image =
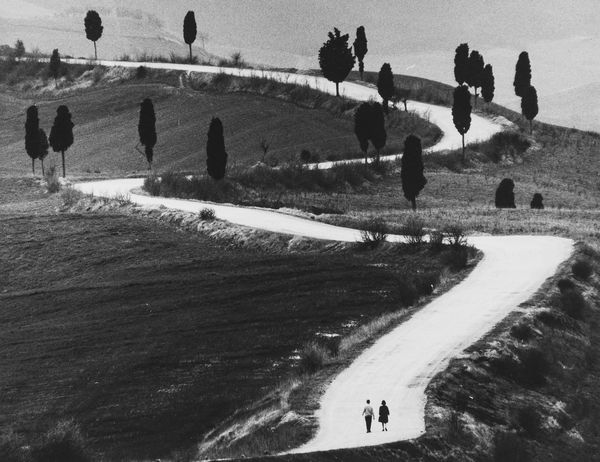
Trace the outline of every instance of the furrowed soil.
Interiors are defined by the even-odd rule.
[[[386,312],[397,311],[402,304],[396,289],[400,275],[441,269],[440,255],[421,250],[365,251],[353,246],[337,251],[294,253],[261,253],[248,249],[229,249],[200,234],[185,232],[166,224],[119,213],[62,213],[57,196],[47,196],[33,180],[3,178],[0,217],[0,351],[2,362],[0,428],[34,439],[60,420],[72,418],[81,425],[93,452],[111,459],[163,457],[173,451],[190,448],[208,429],[264,394],[297,369],[296,352],[319,332],[344,334]]]

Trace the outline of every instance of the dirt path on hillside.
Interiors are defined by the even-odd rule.
[[[323,397],[318,415],[320,428],[315,438],[295,452],[304,452],[379,444],[417,437],[424,431],[425,388],[433,376],[444,369],[450,360],[480,338],[521,303],[529,299],[543,283],[573,251],[572,240],[548,236],[483,236],[469,238],[469,242],[484,253],[484,258],[463,282],[422,309],[410,319],[379,340],[333,381]],[[163,206],[173,209],[196,213],[206,207],[214,208],[217,218],[241,225],[277,232],[321,239],[353,242],[360,239],[360,231],[284,214],[266,209],[130,194],[131,189],[141,188],[144,179],[124,179],[75,184],[82,192],[106,197],[128,195],[134,203],[151,207]],[[368,397],[376,406],[385,398],[391,411],[389,432],[381,432],[375,423],[375,432],[366,435],[361,414],[363,403]],[[402,236],[392,235],[389,240],[402,241]]]
[[[274,71],[207,66],[166,63],[148,63],[99,60],[97,64],[109,67],[122,67],[135,68],[142,66],[153,69],[176,70],[188,72],[209,73],[223,73],[243,77],[263,77],[286,83],[305,85],[329,94],[335,94],[335,85],[323,77]],[[407,109],[439,127],[443,133],[442,138],[433,146],[425,152],[441,151],[451,149],[459,149],[462,145],[462,139],[453,125],[451,108],[408,100]],[[472,120],[470,129],[466,136],[466,143],[485,140],[513,124],[503,117],[488,118],[472,113]],[[360,101],[380,100],[376,87],[350,82],[345,82],[340,85],[340,94],[346,97]],[[89,65],[90,61],[81,59],[64,59],[68,63]],[[331,168],[333,162],[323,162],[318,164],[318,168]],[[385,160],[393,160],[400,155],[396,154],[382,157]],[[348,160],[343,162],[362,162],[361,158]]]
[[[486,236],[469,238],[469,242],[484,252],[484,258],[463,282],[422,309],[410,319],[377,341],[331,383],[322,399],[318,417],[320,427],[314,439],[294,452],[304,452],[381,444],[415,437],[424,432],[425,389],[433,376],[445,368],[449,360],[480,338],[520,304],[528,299],[573,251],[573,241],[566,239],[543,236]],[[128,195],[134,203],[151,207],[161,206],[195,213],[206,207],[214,209],[217,218],[238,224],[270,231],[314,238],[350,242],[360,240],[360,231],[284,214],[265,209],[132,194],[131,190],[141,188],[144,179],[125,179],[76,184],[76,188],[85,193],[106,197]],[[292,83],[304,84],[331,93],[335,88],[323,78],[275,72],[156,63],[144,63],[147,67],[213,73],[222,72],[244,76],[258,75]],[[440,127],[444,134],[442,138],[430,151],[451,149],[461,146],[461,139],[454,128],[449,108],[410,101],[410,108]],[[386,399],[391,412],[388,432],[381,432],[375,421],[373,433],[365,434],[361,410],[367,397],[377,407],[381,400]],[[484,140],[505,128],[505,121],[494,121],[474,115],[469,136],[469,141]],[[377,90],[358,84],[346,83],[342,85],[343,95],[359,100],[377,98]],[[102,62],[104,65],[136,67],[141,63]],[[403,236],[389,236],[390,240],[401,241]],[[330,167],[332,163],[322,163],[320,167]]]

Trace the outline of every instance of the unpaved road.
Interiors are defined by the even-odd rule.
[[[521,303],[530,298],[542,284],[573,251],[573,241],[549,236],[482,236],[469,238],[469,242],[485,253],[483,259],[463,282],[422,309],[411,318],[377,341],[333,381],[323,397],[318,415],[320,428],[314,440],[294,452],[303,452],[380,444],[416,437],[424,431],[425,388],[434,375],[443,370],[451,359],[480,338]],[[162,206],[189,212],[198,212],[205,207],[213,208],[218,218],[238,224],[270,231],[322,239],[353,242],[360,239],[360,231],[331,225],[264,209],[131,194],[130,190],[142,187],[143,179],[124,179],[75,184],[76,188],[83,192],[106,197],[128,195],[134,203],[152,207]],[[375,421],[373,433],[366,435],[361,414],[363,403],[368,397],[376,407],[383,398],[387,401],[391,414],[388,432],[381,432]],[[390,236],[390,240],[401,241],[403,236]]]
[[[411,318],[383,337],[361,354],[354,363],[333,380],[323,397],[318,415],[320,428],[314,439],[294,452],[303,452],[373,445],[413,438],[424,432],[425,388],[434,375],[442,371],[450,360],[480,338],[521,303],[529,299],[573,251],[573,242],[567,239],[545,236],[484,236],[469,238],[469,242],[485,253],[483,259],[464,281],[420,310]],[[83,192],[106,197],[128,195],[134,203],[151,207],[161,206],[195,213],[206,207],[214,208],[217,218],[243,225],[270,231],[328,240],[355,241],[360,240],[360,231],[331,225],[263,209],[132,194],[131,190],[142,187],[143,179],[121,179],[75,184],[76,188]],[[223,72],[244,76],[258,75],[285,81],[305,84],[331,93],[335,90],[331,83],[319,77],[264,71],[155,63],[143,63],[146,67],[212,73]],[[462,139],[454,129],[450,109],[439,106],[410,102],[410,109],[426,116],[445,132],[441,141],[429,150],[442,150],[459,147]],[[376,410],[381,400],[386,399],[391,412],[388,432],[381,432],[376,421],[372,433],[366,435],[361,410],[368,397]],[[468,140],[483,140],[502,130],[506,123],[474,116]],[[346,96],[360,100],[376,97],[376,90],[358,84],[344,83],[341,90]],[[141,63],[129,63],[100,61],[102,65],[136,67]],[[390,236],[390,240],[401,241],[402,236]],[[319,167],[329,167],[331,163],[324,163]]]
[[[110,61],[105,60],[91,61],[80,59],[64,59],[66,63],[81,64],[87,64],[94,63],[109,67],[120,67],[135,68],[142,66],[149,68],[214,74],[223,73],[243,77],[263,77],[282,82],[304,85],[331,94],[335,94],[335,85],[323,77],[273,71],[196,65],[176,64],[169,63]],[[409,101],[407,107],[411,111],[428,120],[439,127],[443,133],[442,139],[434,146],[429,148],[429,152],[456,149],[462,147],[462,139],[454,127],[450,108],[421,102]],[[470,129],[466,136],[466,142],[483,141],[512,124],[504,118],[498,117],[493,120],[473,113]],[[350,82],[345,82],[340,85],[340,92],[343,96],[360,101],[380,100],[377,89],[371,86]],[[330,168],[334,162],[323,162],[318,164],[318,168]],[[392,160],[400,155],[383,156],[383,160]],[[362,162],[361,158],[348,160],[344,162]]]

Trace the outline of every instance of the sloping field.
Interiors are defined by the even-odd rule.
[[[81,89],[71,96],[39,100],[21,99],[13,94],[0,94],[3,124],[0,128],[0,174],[27,174],[30,170],[30,161],[24,150],[24,132],[25,112],[28,105],[35,103],[39,106],[41,127],[49,133],[58,105],[67,104],[73,116],[75,143],[67,153],[67,174],[125,174],[139,172],[145,173],[147,166],[144,156],[135,149],[138,142],[137,126],[140,101],[147,97],[154,101],[157,118],[158,143],[155,149],[155,168],[160,171],[170,170],[205,171],[206,135],[211,118],[217,116],[223,121],[230,166],[240,165],[249,166],[261,160],[263,153],[259,145],[263,137],[270,144],[267,161],[287,161],[305,149],[325,160],[328,156],[359,152],[351,117],[338,117],[323,109],[307,109],[273,98],[242,93],[222,93],[198,92],[158,83],[139,83],[133,82],[102,88]],[[388,148],[400,149],[406,135],[401,128],[388,129]],[[59,156],[51,153],[49,162],[59,161]]]

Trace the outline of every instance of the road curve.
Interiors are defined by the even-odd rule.
[[[480,338],[521,303],[529,299],[573,252],[573,241],[566,239],[547,236],[482,236],[469,238],[469,242],[483,252],[484,258],[464,281],[420,310],[411,318],[381,338],[332,381],[324,395],[318,413],[319,429],[314,439],[292,452],[304,452],[373,445],[413,438],[424,432],[425,390],[432,377],[444,369],[450,360]],[[143,179],[120,179],[74,184],[75,188],[85,193],[108,197],[128,195],[133,202],[147,207],[164,207],[190,212],[197,212],[206,207],[214,209],[217,218],[241,225],[282,233],[320,239],[352,242],[360,239],[360,231],[284,214],[265,209],[141,195],[130,192],[142,186]],[[334,87],[323,78],[278,72],[159,63],[138,63],[99,61],[101,65],[131,67],[142,65],[153,68],[212,73],[224,72],[247,77],[255,75],[307,85],[331,93]],[[449,108],[410,101],[410,108],[442,128],[443,138],[431,150],[453,149],[461,146],[461,139],[454,129]],[[363,402],[368,398],[377,406],[382,399],[386,400],[390,409],[389,432],[376,431],[365,434],[361,413]],[[505,121],[493,121],[474,115],[469,137],[470,141],[486,139],[504,128]],[[361,101],[377,97],[376,90],[359,84],[346,83],[341,87],[344,95]],[[389,240],[402,241],[402,236],[392,235]],[[88,64],[87,60],[68,60],[72,62]],[[330,167],[331,163],[322,163],[319,167]]]
[[[483,252],[484,258],[464,281],[420,310],[411,318],[380,339],[362,354],[331,383],[322,399],[318,413],[319,429],[314,440],[292,452],[304,452],[373,445],[413,438],[424,432],[425,389],[432,377],[444,369],[448,361],[480,338],[521,303],[530,298],[542,284],[573,251],[573,242],[568,239],[546,236],[481,236],[469,238],[469,242]],[[164,207],[190,212],[197,212],[206,207],[214,208],[217,218],[238,224],[271,231],[320,239],[352,242],[360,239],[360,230],[340,227],[264,209],[134,194],[130,190],[142,187],[143,179],[123,179],[74,184],[79,191],[97,196],[110,197],[128,195],[135,204],[151,207]],[[376,431],[367,435],[364,431],[361,415],[362,405],[368,397],[377,405],[383,398],[387,401],[391,413],[389,432]],[[392,235],[389,240],[402,241],[402,236]]]
[[[140,66],[156,69],[215,74],[220,73],[243,77],[262,77],[282,82],[308,86],[326,93],[335,94],[335,85],[323,77],[275,71],[199,65],[149,62],[135,62],[100,60],[96,61],[83,59],[67,58],[62,61],[73,64],[96,64],[109,67],[117,67],[136,68]],[[443,133],[442,138],[426,151],[430,152],[461,148],[463,140],[454,127],[450,108],[411,100],[407,104],[408,110],[428,120],[439,127]],[[502,117],[497,117],[493,119],[472,114],[471,126],[466,136],[466,142],[476,142],[488,139],[494,134],[512,125],[508,120]],[[343,96],[360,101],[380,100],[377,89],[373,87],[353,82],[345,82],[340,85],[340,92]],[[312,166],[320,168],[331,168],[333,162],[323,162]],[[399,154],[384,156],[382,160],[394,160]],[[345,163],[360,162],[363,159],[348,159]]]

